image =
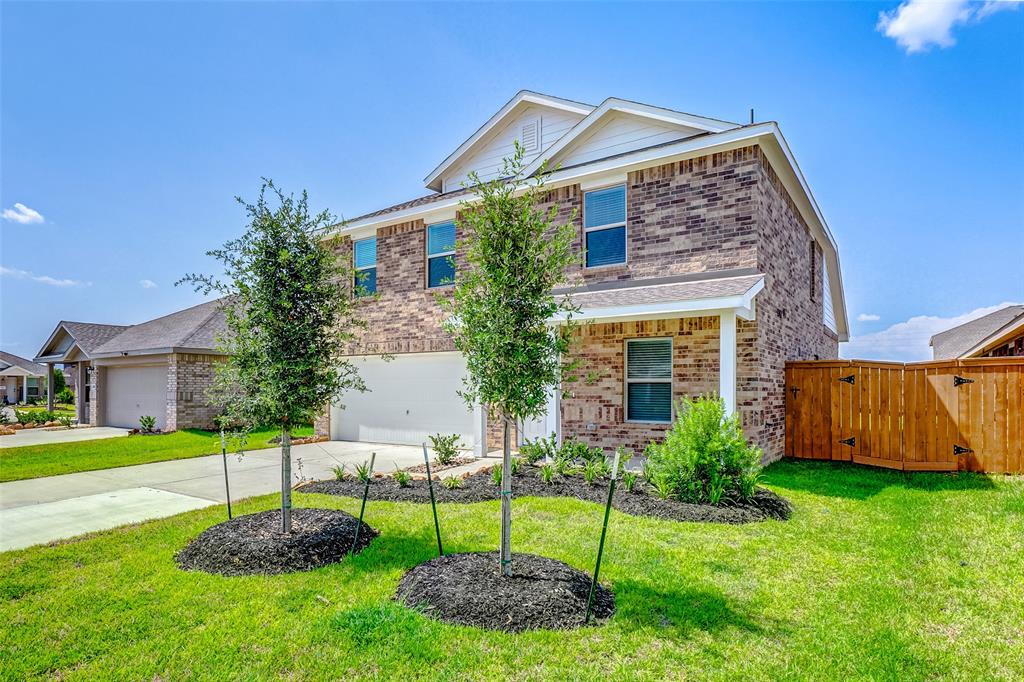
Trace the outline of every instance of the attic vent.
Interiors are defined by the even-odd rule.
[[[539,148],[541,132],[541,119],[537,118],[523,124],[521,131],[520,142],[525,152],[537,151]]]

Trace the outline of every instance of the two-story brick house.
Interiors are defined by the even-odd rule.
[[[488,428],[484,409],[468,409],[457,394],[466,366],[440,325],[443,316],[434,298],[458,267],[457,240],[459,203],[473,196],[462,186],[471,170],[486,179],[494,176],[518,139],[525,149],[530,174],[549,162],[548,201],[558,204],[560,221],[575,212],[582,263],[566,279],[582,312],[575,352],[582,360],[580,377],[552,396],[548,416],[542,423],[522,425],[525,436],[556,432],[611,449],[621,444],[640,452],[649,440],[660,437],[672,419],[674,398],[711,392],[723,396],[729,411],[738,410],[747,435],[762,446],[768,458],[781,456],[784,442],[785,360],[836,358],[839,341],[847,340],[847,319],[836,243],[778,126],[774,122],[740,125],[617,99],[594,106],[524,91],[519,93],[425,178],[430,195],[359,217],[341,226],[340,257],[353,258],[363,287],[376,293],[362,304],[368,327],[351,349],[371,392],[350,395],[317,425],[335,439],[419,443],[431,432],[454,432],[478,449],[495,445],[496,424]]]

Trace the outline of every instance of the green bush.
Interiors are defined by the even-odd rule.
[[[532,441],[525,441],[519,450],[520,455],[530,464],[532,465],[545,458],[553,459],[557,456],[558,448],[556,441],[556,435],[552,434],[549,438],[540,437]]]
[[[724,403],[720,399],[708,397],[679,400],[676,420],[667,432],[664,441],[650,444],[646,450],[648,465],[645,475],[659,493],[668,491],[673,498],[688,502],[719,504],[724,500],[749,499],[753,494],[756,481],[761,469],[761,450],[747,443],[741,431],[738,414],[725,419]]]
[[[435,434],[429,436],[436,460],[441,466],[446,466],[454,462],[457,459],[460,436],[456,434],[442,435],[444,434]]]
[[[396,470],[393,476],[394,480],[398,483],[399,487],[403,488],[410,487],[413,478],[409,472],[402,470]]]
[[[140,427],[142,432],[147,433],[151,433],[154,431],[156,423],[156,418],[148,415],[144,415],[139,418]]]
[[[75,398],[75,393],[70,388],[66,387],[55,393],[57,402],[70,405],[74,404]]]
[[[67,429],[71,429],[73,424],[74,418],[69,415],[63,414],[65,415],[57,415],[56,419],[61,425]]]

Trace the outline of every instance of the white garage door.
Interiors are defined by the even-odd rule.
[[[343,397],[344,409],[333,407],[331,415],[331,439],[387,443],[416,444],[427,442],[427,435],[438,433],[455,433],[461,435],[463,447],[475,446],[476,433],[474,413],[456,392],[463,388],[462,379],[467,369],[460,353],[399,354],[390,361],[384,361],[378,356],[355,357],[354,362],[368,389],[365,393],[349,392]]]
[[[162,429],[166,428],[167,382],[167,365],[127,367],[108,367],[106,371],[105,386],[102,391],[105,396],[106,415],[105,420],[107,425],[125,428],[139,428],[139,416],[146,415],[156,417],[156,427]]]

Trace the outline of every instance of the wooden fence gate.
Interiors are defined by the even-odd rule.
[[[1024,358],[988,358],[982,359],[908,363],[860,361],[811,361],[786,363],[786,454],[793,457],[854,462],[909,471],[939,471],[966,470],[999,473],[1024,473]]]

